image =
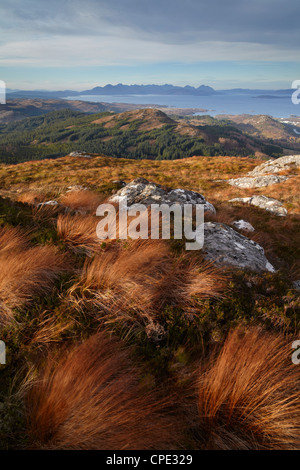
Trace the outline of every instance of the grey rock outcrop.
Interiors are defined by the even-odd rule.
[[[278,173],[278,172],[294,168],[300,168],[300,155],[290,155],[288,156],[284,156],[274,160],[269,160],[262,164],[254,168],[247,176],[255,176],[262,175],[270,173]]]
[[[228,183],[233,186],[236,186],[240,188],[252,188],[265,187],[269,186],[273,184],[280,183],[285,181],[288,179],[286,176],[270,175],[260,175],[262,176],[248,177],[243,177],[235,179],[232,179],[228,180]]]
[[[257,243],[244,236],[225,224],[212,222],[208,222],[204,224],[204,239],[203,254],[206,259],[221,265],[228,265],[237,267],[241,269],[248,269],[252,271],[259,272],[267,271],[271,272],[275,272],[275,270],[264,254],[264,249]]]
[[[214,206],[206,200],[204,196],[199,193],[193,191],[181,189],[164,190],[160,185],[150,182],[143,178],[137,178],[122,188],[110,198],[110,201],[118,203],[121,197],[126,196],[128,206],[139,203],[148,206],[152,204],[166,204],[170,206],[174,204],[179,204],[182,206],[185,204],[204,204],[204,211],[210,211],[214,213],[216,212]]]
[[[285,216],[287,215],[287,211],[283,206],[283,204],[279,201],[278,200],[261,195],[256,195],[256,196],[240,198],[235,198],[230,200],[229,202],[238,202],[247,203],[251,205],[256,206],[260,208],[268,211],[278,216]]]
[[[93,157],[87,153],[83,151],[74,151],[70,153],[69,156],[74,157],[91,158]]]

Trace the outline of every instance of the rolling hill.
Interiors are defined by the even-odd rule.
[[[210,125],[214,125],[220,123],[230,125],[241,131],[245,134],[261,140],[266,143],[271,143],[281,147],[288,151],[300,150],[300,138],[297,129],[299,125],[299,118],[291,118],[288,120],[271,118],[273,117],[266,115],[255,115],[243,114],[241,115],[218,115],[214,117],[208,116],[199,116],[187,117],[186,119],[190,124],[203,126]]]

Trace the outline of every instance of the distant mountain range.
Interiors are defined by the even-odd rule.
[[[255,90],[238,88],[229,90],[216,90],[210,86],[202,85],[196,88],[188,85],[183,87],[171,85],[172,84],[158,85],[126,85],[122,84],[114,85],[109,84],[102,87],[100,85],[89,90],[80,91],[68,90],[59,91],[37,90],[7,90],[7,96],[12,99],[17,98],[37,98],[46,99],[65,98],[70,96],[93,95],[182,95],[205,96],[220,94],[245,94],[264,95],[268,94],[268,96],[291,95],[291,89],[283,90]]]

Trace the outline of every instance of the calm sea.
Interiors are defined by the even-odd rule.
[[[165,95],[82,95],[74,97],[71,96],[66,99],[75,100],[80,100],[94,102],[119,103],[126,103],[156,105],[164,105],[169,107],[188,108],[196,108],[207,109],[207,112],[198,114],[209,114],[212,116],[219,114],[266,114],[274,117],[285,118],[292,116],[300,116],[300,105],[292,104],[290,96],[278,96],[276,97],[239,94],[235,95],[219,95],[204,96],[174,95],[176,96]]]

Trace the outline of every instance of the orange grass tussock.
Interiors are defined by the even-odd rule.
[[[91,212],[95,213],[97,208],[104,200],[104,196],[92,191],[88,190],[72,190],[74,191],[69,191],[63,195],[60,199],[60,203],[72,210],[79,211],[83,213]]]
[[[28,240],[25,232],[18,227],[11,227],[8,226],[0,228],[0,254],[16,251],[20,251],[28,247]]]
[[[238,328],[230,333],[218,357],[211,356],[205,370],[200,373],[198,385],[199,430],[200,446],[209,449],[300,449],[300,385],[299,366],[293,364],[291,358],[291,344],[283,336],[263,333],[257,328],[249,329],[243,335]]]
[[[25,203],[31,205],[35,205],[44,201],[45,200],[45,196],[42,192],[33,190],[31,191],[25,191],[20,194],[17,198],[17,201],[23,203]]]
[[[108,311],[112,317],[131,312],[150,321],[168,305],[185,308],[193,304],[193,297],[200,299],[223,296],[229,277],[210,264],[201,260],[192,259],[187,255],[182,255],[177,258],[170,248],[169,244],[161,240],[133,240],[125,243],[113,245],[99,253],[91,260],[87,260],[84,266],[81,278],[70,290],[70,294],[82,298],[87,297],[93,306],[98,305]]]
[[[176,420],[170,417],[166,410],[168,402],[159,400],[155,392],[146,390],[139,380],[139,371],[132,367],[129,355],[116,340],[109,340],[105,333],[98,333],[71,351],[69,355],[57,364],[49,359],[37,381],[32,386],[27,395],[27,423],[30,446],[37,449],[130,450],[168,448],[177,448],[179,432]]]
[[[65,255],[59,253],[55,247],[49,246],[44,246],[26,247],[26,238],[16,229],[2,229],[0,235],[0,322],[5,322],[10,320],[13,316],[12,309],[23,305],[31,300],[35,296],[50,293],[54,282],[67,268]]]
[[[88,255],[100,246],[101,242],[97,236],[96,231],[97,224],[99,220],[96,216],[88,215],[82,215],[60,214],[57,219],[57,232],[59,237],[76,252],[85,251]]]

